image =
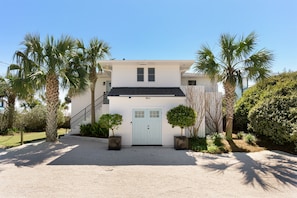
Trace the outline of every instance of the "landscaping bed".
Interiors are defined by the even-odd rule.
[[[244,139],[240,138],[238,138],[236,134],[232,134],[232,140],[227,140],[224,138],[224,134],[220,134],[220,136],[214,135],[216,136],[209,136],[206,138],[190,139],[190,146],[189,148],[194,151],[197,151],[211,153],[237,152],[257,152],[265,150],[277,150],[297,155],[294,144],[278,145],[275,144],[270,140],[264,137],[257,137],[257,138],[254,143],[250,144],[245,141]]]

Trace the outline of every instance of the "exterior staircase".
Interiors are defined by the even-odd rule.
[[[83,109],[73,116],[71,117],[70,126],[71,124],[71,129],[70,134],[78,134],[80,131],[80,126],[81,124],[90,123],[91,119],[91,104],[90,104]],[[109,103],[108,99],[106,94],[99,97],[95,100],[95,106],[96,120],[98,119],[101,114],[105,113],[105,111],[103,109],[103,105],[108,105]]]

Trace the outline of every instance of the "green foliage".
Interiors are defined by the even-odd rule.
[[[280,96],[292,96],[297,95],[297,72],[290,73],[285,73],[275,76],[266,79],[258,83],[244,92],[243,96],[237,101],[235,106],[234,123],[234,130],[241,131],[247,131],[247,127],[249,122],[248,115],[251,109],[258,104],[262,104],[265,100]]]
[[[173,108],[167,112],[167,117],[168,123],[172,125],[172,127],[178,126],[182,129],[186,127],[189,127],[194,125],[196,121],[197,116],[195,111],[193,108],[182,105],[176,106],[178,107]]]
[[[194,151],[199,152],[216,153],[220,153],[225,152],[225,150],[223,142],[222,143],[223,138],[221,134],[217,133],[205,138],[197,138],[199,137],[189,139],[189,148]]]
[[[81,124],[80,127],[80,135],[83,136],[91,136],[89,135],[93,133],[91,132],[92,130],[92,124]]]
[[[114,130],[118,129],[119,125],[121,125],[123,120],[122,117],[122,115],[118,114],[104,114],[100,117],[99,122],[99,123],[102,128],[111,129],[113,134],[114,137]]]
[[[25,112],[22,116],[23,122],[25,126],[24,127],[25,131],[43,131],[45,130],[46,122],[46,107],[44,106],[38,105],[31,110],[26,113]]]
[[[92,124],[84,124],[80,125],[80,134],[81,136],[96,137],[107,138],[108,136],[108,129],[100,127],[100,126],[99,122],[95,122],[92,126]]]
[[[219,147],[216,145],[212,144],[207,147],[207,152],[210,153],[214,154],[221,153],[220,147]]]
[[[20,138],[21,140],[21,134],[19,130],[15,129],[11,129],[10,132],[12,134],[4,136],[0,136],[0,148],[9,148],[21,145]],[[23,137],[24,138],[23,140],[25,144],[28,143],[38,140],[44,140],[46,136],[45,133],[46,132],[28,132],[30,133],[25,133]],[[67,132],[65,129],[59,129],[58,131],[58,135],[59,137],[63,135]]]
[[[242,139],[246,134],[242,131],[241,131],[237,133],[237,137],[238,139]]]
[[[251,110],[249,114],[250,125],[249,125],[252,130],[258,134],[267,136],[273,141],[278,144],[283,144],[287,142],[293,142],[297,140],[297,96],[277,96],[266,100],[262,103],[260,103],[253,108]]]
[[[16,121],[15,119],[14,127],[22,130],[33,132],[40,132],[45,130],[46,124],[46,106],[42,105],[38,105],[28,111],[21,112],[16,114]],[[57,120],[58,126],[62,126],[65,121],[64,114],[60,111],[62,110],[58,110],[57,115],[58,115]]]
[[[71,117],[69,116],[64,116],[64,121],[60,126],[59,124],[59,128],[65,128],[70,129],[70,125]]]
[[[219,146],[217,147],[223,146],[222,139],[223,139],[221,135],[222,134],[216,133],[214,133],[211,137],[212,140],[214,145]]]
[[[6,135],[8,131],[8,124],[7,111],[5,111],[2,115],[0,112],[0,135]]]
[[[249,133],[243,136],[243,140],[247,143],[251,145],[254,145],[256,142],[256,138],[253,134]]]
[[[58,128],[62,128],[60,127],[64,124],[65,120],[65,117],[62,111],[60,110],[62,109],[58,109],[57,116],[57,122]]]
[[[189,138],[189,148],[194,151],[199,152],[208,150],[207,149],[207,143],[206,138],[203,138],[196,137],[192,138]]]

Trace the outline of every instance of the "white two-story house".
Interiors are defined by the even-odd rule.
[[[210,80],[207,76],[200,74],[186,73],[195,62],[191,60],[134,60],[130,61],[126,60],[112,60],[99,62],[104,70],[99,76],[96,86],[96,91],[95,96],[97,99],[95,103],[96,107],[96,117],[97,121],[102,113],[117,113],[123,115],[123,122],[115,134],[122,136],[122,145],[154,145],[173,146],[173,136],[180,134],[180,129],[172,127],[167,121],[166,114],[170,109],[182,104],[186,105],[190,101],[188,96],[189,94],[198,106],[205,108],[205,93],[218,93],[217,83]],[[85,92],[72,98],[72,106],[71,133],[79,133],[79,124],[88,122],[90,119],[90,91]],[[199,130],[199,136],[205,136],[205,111],[199,111],[200,115]],[[187,87],[198,87],[192,90],[190,94]],[[193,95],[193,90],[199,90]]]

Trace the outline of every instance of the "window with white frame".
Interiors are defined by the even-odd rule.
[[[155,80],[155,68],[148,68],[148,81],[150,82],[154,82]]]
[[[137,81],[139,82],[143,82],[144,80],[144,68],[137,68]]]

